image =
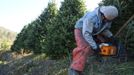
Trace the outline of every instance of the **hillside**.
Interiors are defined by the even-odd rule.
[[[6,49],[10,49],[9,48],[15,39],[17,34],[17,33],[9,30],[5,28],[0,26],[0,50]]]
[[[5,28],[0,26],[0,36],[1,34],[0,38],[1,40],[6,39],[8,39],[12,41],[15,39],[17,33],[9,30]]]
[[[45,56],[47,55],[43,54],[34,55],[36,54],[25,55],[20,55],[22,54],[17,55],[9,51],[2,53],[0,51],[0,75],[68,75],[67,72],[68,72],[69,64],[69,60],[67,59],[52,60]],[[123,63],[115,63],[113,60],[109,62],[107,61],[103,62],[99,62],[93,58],[95,58],[95,56],[93,56],[88,59],[88,63],[86,64],[86,68],[84,72],[83,71],[84,75],[134,75],[134,61],[125,62]],[[105,59],[104,57],[103,59]]]

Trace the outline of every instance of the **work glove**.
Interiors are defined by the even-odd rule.
[[[97,48],[95,49],[93,49],[93,50],[95,54],[99,54],[100,51],[99,44],[97,44]]]
[[[111,36],[110,39],[111,39],[113,44],[118,45],[118,41],[117,38],[116,38],[113,36]]]

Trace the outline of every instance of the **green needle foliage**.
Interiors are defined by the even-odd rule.
[[[126,47],[128,55],[128,58],[132,58],[134,61],[133,56],[134,58],[134,20],[132,20],[124,30],[119,37],[123,42],[125,47]]]
[[[29,50],[34,52],[35,53],[42,53],[42,49],[43,51],[42,47],[43,47],[42,43],[46,41],[43,40],[45,40],[47,29],[46,27],[48,26],[48,22],[51,21],[51,18],[54,18],[55,14],[56,16],[57,10],[56,5],[55,3],[51,3],[51,2],[47,5],[49,6],[45,9],[44,10],[38,18],[34,21],[33,21],[27,25],[25,26],[24,27],[22,30],[17,36],[16,41],[15,39],[14,43],[11,48],[12,51],[16,51],[20,52],[21,50],[25,50],[29,51]]]
[[[48,31],[46,41],[46,45],[44,45],[46,49],[46,54],[51,57],[54,58],[59,58],[66,57],[68,54],[68,57],[70,53],[68,52],[72,51],[73,47],[74,49],[75,43],[74,37],[73,35],[74,27],[75,23],[78,19],[79,18],[84,14],[85,10],[85,8],[83,0],[64,0],[64,2],[62,2],[62,4],[57,16],[55,20],[53,21],[52,19],[52,24],[50,25],[49,26],[47,30]]]

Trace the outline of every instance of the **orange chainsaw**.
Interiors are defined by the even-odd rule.
[[[121,41],[120,42],[117,38],[116,40],[107,38],[101,35],[99,35],[94,38],[98,38],[94,40],[98,43],[99,49],[99,53],[97,53],[101,56],[105,56],[110,57],[108,56],[112,57],[110,56],[117,58],[122,61],[126,61],[127,59],[127,55],[126,50],[124,46]]]
[[[98,54],[105,56],[113,56],[117,54],[117,47],[108,43],[101,43],[99,46],[100,49],[100,53]]]

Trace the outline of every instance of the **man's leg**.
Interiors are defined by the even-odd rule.
[[[82,36],[81,30],[77,29],[75,29],[75,37],[77,46],[78,47],[74,49],[73,52],[73,58],[70,68],[72,68],[68,71],[71,71],[69,73],[73,75],[74,74],[75,75],[79,74],[80,75],[80,72],[82,72],[85,66],[86,61],[88,56],[93,54],[93,52],[90,47],[88,43],[86,42]]]
[[[79,72],[70,68],[68,70],[68,75],[79,75]]]

